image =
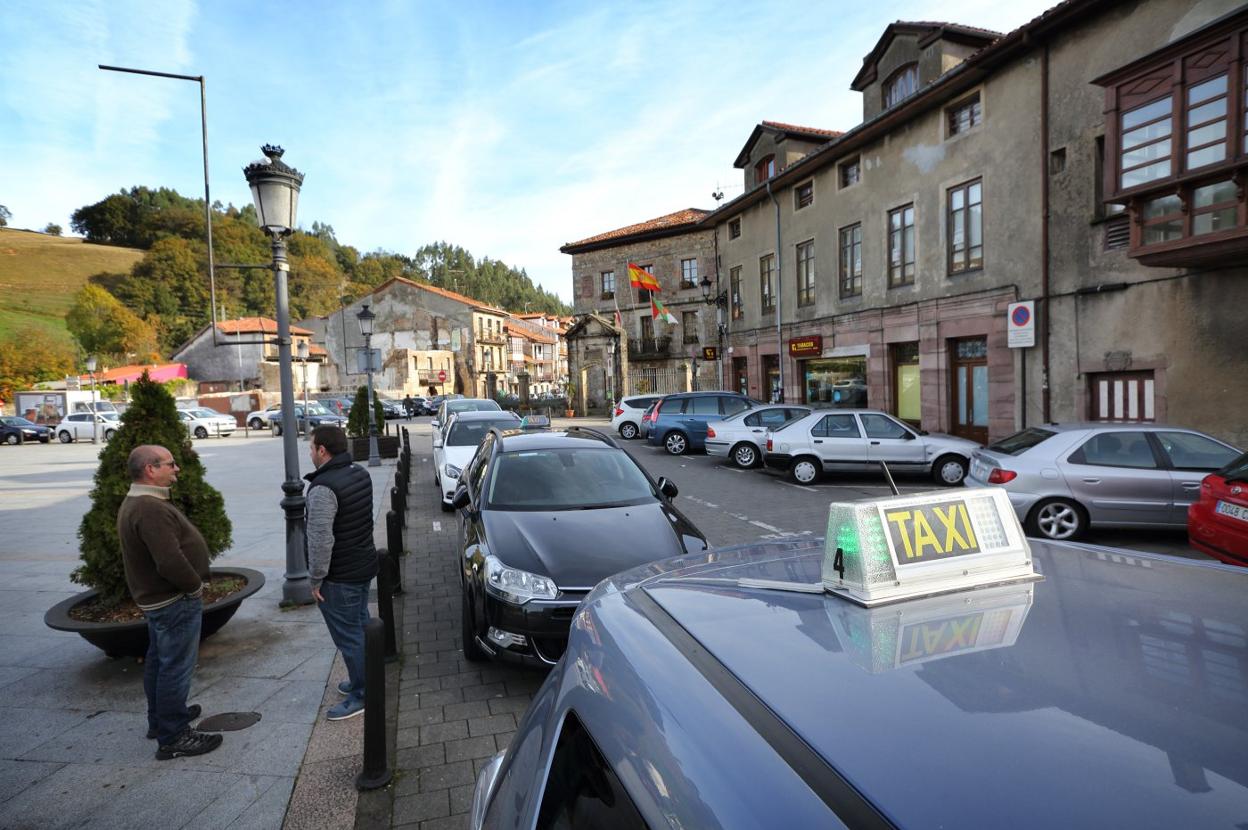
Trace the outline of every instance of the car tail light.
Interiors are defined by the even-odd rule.
[[[614,411],[614,415],[617,417],[621,416],[624,412],[623,408],[617,407]]]
[[[1005,484],[1017,477],[1017,472],[998,468],[992,470],[987,480],[991,484]]]
[[[766,450],[769,452],[773,450],[773,441],[772,437],[768,436],[766,443]]]
[[[707,431],[707,438],[713,438],[717,436],[713,428],[708,426]]]

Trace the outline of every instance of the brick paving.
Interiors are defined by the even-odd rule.
[[[433,486],[430,435],[427,423],[410,426],[413,469],[405,536],[408,553],[404,565],[404,617],[402,621],[402,666],[400,676],[392,827],[425,830],[466,827],[476,773],[493,754],[506,747],[533,694],[546,676],[546,672],[503,664],[466,662],[459,645],[460,585],[456,566],[457,520],[454,514],[440,511],[438,490]]]

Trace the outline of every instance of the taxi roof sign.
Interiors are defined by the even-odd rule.
[[[933,492],[854,502],[833,502],[830,507],[822,574],[823,588],[866,607],[992,584],[1040,578],[1034,572],[1030,550],[1007,494],[999,489]]]

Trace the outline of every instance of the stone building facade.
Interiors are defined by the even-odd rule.
[[[217,323],[218,332],[215,343],[210,326],[202,328],[174,353],[172,360],[186,365],[188,377],[210,388],[233,391],[256,390],[276,394],[280,388],[280,367],[277,341],[277,322],[269,318],[252,317],[233,320],[222,320]],[[294,385],[297,394],[302,394],[305,386],[311,394],[327,387],[324,368],[328,357],[323,347],[313,341],[313,331],[298,325],[291,325]],[[306,344],[310,350],[306,364],[298,358],[299,347]]]
[[[863,122],[822,142],[760,181],[759,163],[777,154],[776,132],[759,125],[737,159],[748,189],[680,232],[711,231],[729,301],[723,385],[755,395],[829,406],[866,405],[885,409],[927,428],[987,441],[1044,421],[1129,420],[1180,423],[1247,447],[1248,365],[1242,310],[1248,302],[1248,132],[1248,9],[1237,0],[1141,1],[1069,0],[1008,35],[941,23],[894,23],[887,27],[851,84],[863,95]],[[1006,309],[1018,301],[1034,301],[1035,346],[1010,348]],[[588,260],[578,242],[571,247],[578,306],[604,303],[584,290],[584,280],[609,265]],[[608,256],[604,246],[587,239],[594,255]]]

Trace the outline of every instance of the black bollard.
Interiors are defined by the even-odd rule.
[[[397,515],[394,511],[388,511],[386,516],[387,536],[387,544],[389,549],[393,554],[390,559],[393,565],[394,571],[393,587],[392,591],[394,595],[401,595],[405,593],[403,588],[400,567],[400,558],[406,554],[403,544],[402,532]]]
[[[392,774],[387,762],[385,695],[385,641],[384,625],[380,619],[373,618],[365,625],[365,711],[363,768],[355,781],[357,790],[370,790],[384,786],[390,782]]]
[[[385,663],[395,662],[398,658],[392,598],[395,559],[385,548],[378,550],[378,562],[377,591],[378,613],[385,627],[384,647]]]
[[[400,492],[397,487],[391,487],[391,510],[398,514],[400,527],[405,527],[406,525]]]

